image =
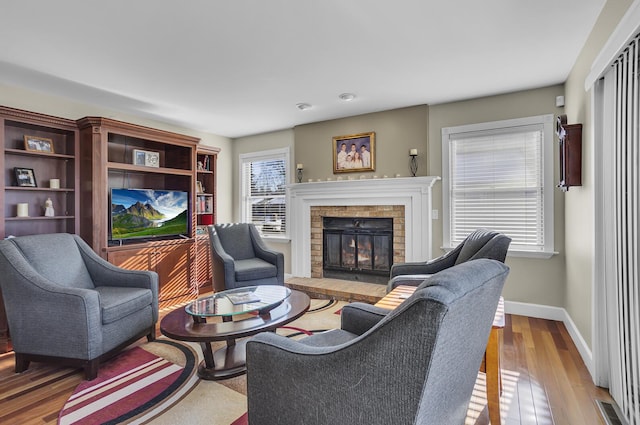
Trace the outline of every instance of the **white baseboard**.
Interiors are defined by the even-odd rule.
[[[594,376],[592,352],[590,348],[586,343],[570,316],[564,308],[541,305],[509,301],[505,301],[505,313],[532,317],[563,322],[581,357],[592,377]]]

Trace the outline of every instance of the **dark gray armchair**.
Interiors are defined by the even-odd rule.
[[[509,271],[507,266],[495,260],[481,259],[464,263],[435,274],[423,281],[414,294],[392,312],[363,303],[353,303],[343,307],[341,328],[307,337],[297,341],[271,333],[258,334],[247,342],[247,378],[249,425],[326,424],[463,424],[504,283]]]
[[[233,224],[217,224],[208,226],[209,237],[211,249],[213,284],[215,292],[242,287],[260,285],[284,285],[284,254],[268,249],[261,238],[255,225],[246,223],[235,223]]]
[[[425,262],[402,263],[392,264],[387,290],[389,292],[399,285],[406,285],[417,286],[429,275],[436,273],[453,266],[471,260],[485,258],[504,262],[511,240],[508,236],[491,230],[483,229],[478,229],[467,236],[458,246],[441,257]]]
[[[15,358],[15,371],[21,372],[27,369],[31,361],[43,362],[47,361],[84,369],[87,381],[97,377],[99,363],[145,335],[150,341],[155,339],[155,327],[158,317],[158,278],[156,272],[123,270],[100,258],[79,236],[61,233],[17,237],[0,241],[0,287],[2,291]]]

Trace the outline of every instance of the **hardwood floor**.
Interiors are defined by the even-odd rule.
[[[563,323],[559,322],[507,314],[503,338],[502,367],[503,391],[501,399],[502,422],[507,425],[524,424],[548,425],[606,425],[600,414],[596,400],[612,401],[608,391],[593,385],[590,375],[568,333]],[[489,423],[482,379],[480,375],[470,406],[466,424],[484,425]]]
[[[503,338],[504,343],[502,364],[503,392],[501,404],[503,424],[572,425],[606,425],[599,412],[596,400],[611,400],[606,390],[594,386],[589,375],[563,323],[520,316],[507,315]],[[25,373],[14,374],[14,356],[9,353],[0,356],[0,424],[55,424],[58,412],[83,376],[79,370],[59,368],[34,363]],[[480,373],[470,405],[466,425],[484,425],[489,423],[484,392],[483,377]]]

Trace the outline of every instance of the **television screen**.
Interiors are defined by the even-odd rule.
[[[163,236],[188,235],[188,193],[183,191],[140,189],[115,189],[111,190],[111,240],[117,240],[139,238],[151,238]]]

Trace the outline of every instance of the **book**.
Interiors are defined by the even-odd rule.
[[[241,292],[237,293],[225,294],[232,304],[237,305],[256,302],[260,302],[260,298],[252,292]]]

